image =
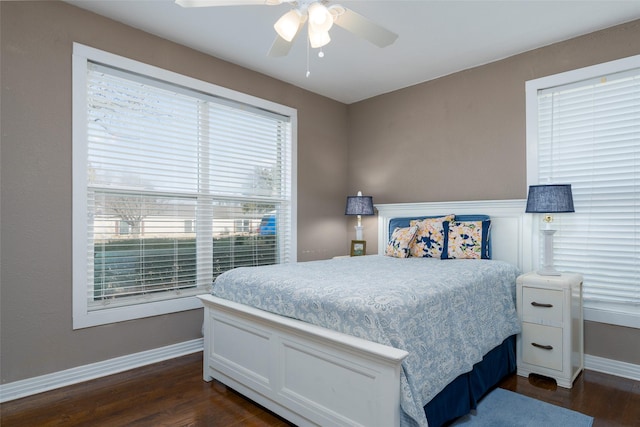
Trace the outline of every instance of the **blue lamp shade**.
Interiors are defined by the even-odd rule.
[[[345,215],[374,215],[374,209],[372,200],[372,196],[347,196],[347,200],[346,204]]]
[[[575,212],[574,207],[571,186],[570,184],[554,184],[552,185],[535,185],[529,186],[528,198],[525,212],[530,213],[542,213],[546,214],[551,213]]]

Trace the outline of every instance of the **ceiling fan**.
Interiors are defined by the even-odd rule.
[[[329,0],[300,0],[294,1],[282,0],[175,0],[175,3],[183,7],[241,6],[248,5],[278,5],[286,2],[294,6],[291,10],[280,17],[274,25],[277,35],[275,40],[269,52],[269,56],[277,57],[287,55],[291,49],[292,43],[308,20],[308,35],[309,43],[312,48],[320,48],[330,42],[329,29],[335,24],[354,34],[359,36],[380,47],[385,47],[391,44],[397,39],[398,35],[360,15],[338,4],[328,6]]]

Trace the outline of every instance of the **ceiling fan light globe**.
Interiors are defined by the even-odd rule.
[[[319,48],[324,46],[328,44],[331,40],[328,31],[320,32],[312,31],[311,27],[309,27],[309,42],[312,48]]]
[[[327,32],[332,27],[333,23],[333,17],[327,8],[322,4],[318,2],[315,2],[308,6],[309,25],[314,27],[314,31],[319,32]]]
[[[302,17],[296,9],[293,9],[288,12],[279,18],[277,22],[274,24],[274,28],[278,35],[287,41],[291,42],[297,33],[302,22]]]

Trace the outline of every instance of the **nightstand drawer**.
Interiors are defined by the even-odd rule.
[[[560,371],[563,369],[562,364],[563,351],[562,344],[563,332],[562,328],[541,325],[524,322],[522,326],[522,360],[530,364]]]
[[[523,304],[523,321],[547,324],[553,324],[560,326],[563,320],[563,290],[557,290],[543,289],[523,286],[522,290]]]

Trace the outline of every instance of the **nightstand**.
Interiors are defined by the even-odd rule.
[[[584,350],[583,337],[582,286],[583,279],[580,274],[570,273],[563,273],[559,276],[542,276],[532,272],[517,277],[517,312],[522,325],[522,333],[517,336],[517,373],[521,376],[527,376],[532,373],[554,378],[560,387],[571,388],[574,380],[583,369],[583,354]]]

